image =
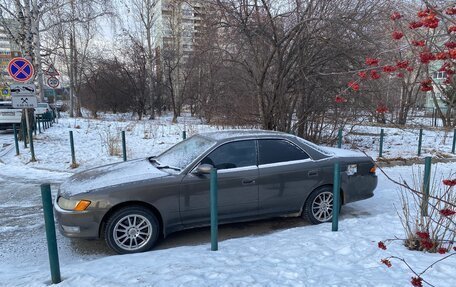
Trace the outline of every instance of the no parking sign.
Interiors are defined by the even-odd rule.
[[[8,72],[11,77],[16,81],[21,82],[26,82],[30,80],[33,76],[34,72],[33,66],[27,59],[20,57],[16,58],[14,58],[9,62],[8,67]]]

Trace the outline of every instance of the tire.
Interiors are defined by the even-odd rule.
[[[302,216],[304,218],[313,224],[318,224],[331,221],[332,220],[333,204],[333,194],[332,187],[324,186],[313,191],[309,196],[304,205]]]
[[[114,213],[107,221],[105,231],[105,239],[108,246],[117,253],[122,254],[138,253],[150,250],[155,244],[158,239],[159,231],[159,223],[155,215],[147,208],[139,206],[129,206],[121,209]]]

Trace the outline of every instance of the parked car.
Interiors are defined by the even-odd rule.
[[[38,103],[37,106],[37,108],[35,108],[35,115],[40,115],[44,114],[48,112],[51,112],[52,110],[49,104],[47,103]]]
[[[209,172],[214,166],[218,171],[218,213],[220,224],[286,215],[301,215],[315,225],[332,220],[333,200],[332,192],[334,163],[339,161],[341,168],[341,198],[343,204],[372,197],[377,181],[374,161],[362,153],[338,149],[320,147],[299,137],[279,132],[251,130],[235,130],[204,133],[193,136],[179,143],[157,156],[102,166],[73,175],[60,186],[54,206],[60,231],[67,237],[94,238],[104,237],[108,245],[118,253],[129,253],[146,251],[153,247],[158,238],[179,230],[210,224]]]
[[[11,101],[0,101],[0,130],[12,129],[13,128],[13,124],[17,124],[18,126],[21,122],[22,116],[22,110],[13,108],[12,103]]]

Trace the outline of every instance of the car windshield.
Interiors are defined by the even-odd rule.
[[[39,103],[38,102],[38,107],[40,107],[47,108],[47,104],[43,103],[45,104]]]
[[[172,147],[155,158],[150,159],[157,163],[159,167],[177,171],[181,170],[185,168],[199,156],[210,148],[215,145],[215,141],[205,138],[201,136],[192,136],[186,140],[179,143]]]

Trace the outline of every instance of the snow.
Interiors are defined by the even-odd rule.
[[[393,255],[404,258],[418,273],[445,255],[408,251],[400,242],[392,242],[386,251],[377,248],[378,241],[396,237],[402,238],[404,233],[395,208],[399,202],[399,188],[378,171],[379,182],[373,198],[349,204],[342,208],[338,232],[331,232],[331,224],[311,225],[291,224],[284,218],[276,221],[287,228],[268,228],[263,232],[257,232],[255,228],[263,222],[245,223],[220,227],[220,235],[235,228],[244,231],[243,237],[220,240],[219,251],[210,251],[210,240],[208,228],[181,232],[175,235],[179,240],[173,244],[172,236],[160,242],[156,249],[146,253],[130,255],[115,255],[107,249],[103,241],[70,240],[57,233],[61,268],[62,282],[56,286],[302,286],[410,286],[410,279],[413,275],[404,264],[393,260],[391,269],[380,263],[381,259]],[[14,156],[14,149],[1,153],[0,162],[0,286],[49,286],[50,276],[39,187],[41,183],[50,182],[54,196],[59,185],[76,172],[123,160],[120,155],[110,156],[107,150],[106,136],[115,136],[121,129],[127,132],[128,158],[143,158],[157,154],[180,141],[184,128],[189,135],[204,131],[213,131],[220,128],[205,125],[193,119],[179,119],[183,124],[169,124],[170,119],[165,117],[154,121],[130,121],[126,116],[119,121],[119,116],[106,115],[103,119],[96,120],[63,118],[53,127],[36,136],[35,151],[38,161],[30,163],[30,151],[21,147],[21,156]],[[416,132],[386,129],[388,142],[385,147],[388,156],[410,158],[416,156],[415,146]],[[436,286],[456,286],[456,255],[439,263],[425,273],[424,278]],[[423,144],[423,155],[448,154],[448,138],[444,141],[444,130],[427,130]],[[373,136],[349,135],[344,140],[344,148],[360,148],[375,158],[377,138]],[[416,174],[424,170],[422,165],[383,168],[385,172],[394,179],[412,183]],[[437,181],[456,170],[455,163],[439,163],[432,166]],[[79,167],[72,170],[68,134],[69,129],[75,132],[76,157]],[[364,126],[357,129],[359,133],[379,134],[379,128]],[[0,141],[6,145],[11,144],[12,134],[0,134]],[[111,176],[106,181],[116,180]]]
[[[365,157],[365,154],[361,152],[349,150],[345,149],[328,147],[324,147],[323,149],[325,150],[327,154],[332,154],[336,156],[337,157]]]

